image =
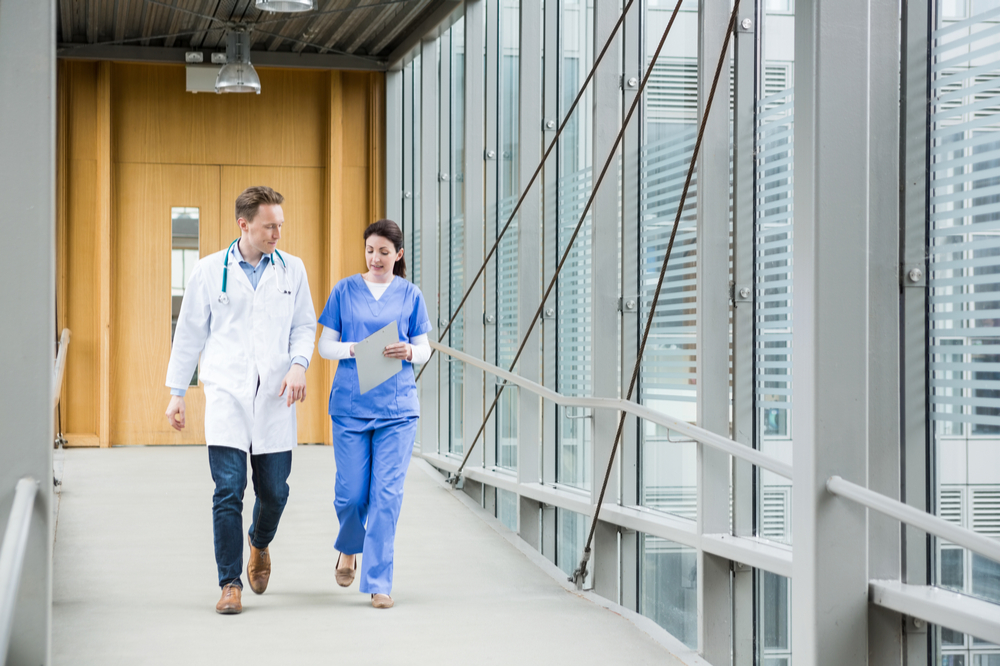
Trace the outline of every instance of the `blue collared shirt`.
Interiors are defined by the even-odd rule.
[[[267,267],[273,260],[271,255],[263,255],[257,266],[253,267],[250,263],[245,261],[240,250],[239,243],[237,243],[234,249],[234,253],[239,259],[239,266],[242,268],[255,291]],[[297,356],[292,359],[292,364],[298,364],[307,369],[310,362],[304,357]],[[176,388],[171,388],[171,395],[179,396],[183,397],[186,393],[186,389]]]

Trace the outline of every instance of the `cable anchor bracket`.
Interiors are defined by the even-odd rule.
[[[568,578],[569,582],[574,583],[578,590],[582,590],[588,572],[587,565],[591,555],[591,551],[590,548],[585,548],[582,558],[578,567],[574,572],[572,576]]]

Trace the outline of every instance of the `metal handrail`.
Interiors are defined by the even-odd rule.
[[[31,522],[31,517],[39,484],[37,480],[25,476],[18,481],[0,552],[0,658],[5,664],[13,623],[15,607]]]
[[[478,368],[534,393],[559,405],[586,408],[599,408],[619,410],[686,435],[697,441],[789,479],[793,477],[793,466],[771,455],[702,428],[676,419],[642,405],[616,398],[566,396],[479,359],[431,340],[429,345],[438,351]]]
[[[894,499],[843,479],[839,476],[831,476],[826,483],[827,489],[832,493],[853,501],[861,505],[904,523],[971,550],[994,561],[1000,561],[1000,542]]]
[[[62,382],[65,370],[65,362],[69,341],[70,343],[71,332],[68,328],[64,328],[61,333],[57,354],[54,365],[53,400],[53,410],[58,404],[62,387]]]

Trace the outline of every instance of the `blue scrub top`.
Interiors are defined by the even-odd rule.
[[[423,296],[419,288],[404,278],[396,276],[379,300],[375,300],[360,273],[340,280],[334,288],[318,321],[323,326],[340,332],[342,341],[360,342],[393,321],[397,323],[400,341],[409,342],[417,336],[428,333],[432,328]],[[419,416],[419,405],[412,364],[406,361],[402,362],[402,371],[380,385],[363,394],[359,393],[356,359],[348,358],[339,361],[329,401],[329,415],[363,418],[390,418]]]

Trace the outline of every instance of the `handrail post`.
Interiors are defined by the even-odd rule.
[[[0,658],[4,659],[5,664],[13,622],[18,590],[30,528],[32,511],[39,486],[38,481],[28,476],[19,480],[16,486],[14,498],[0,551]]]

